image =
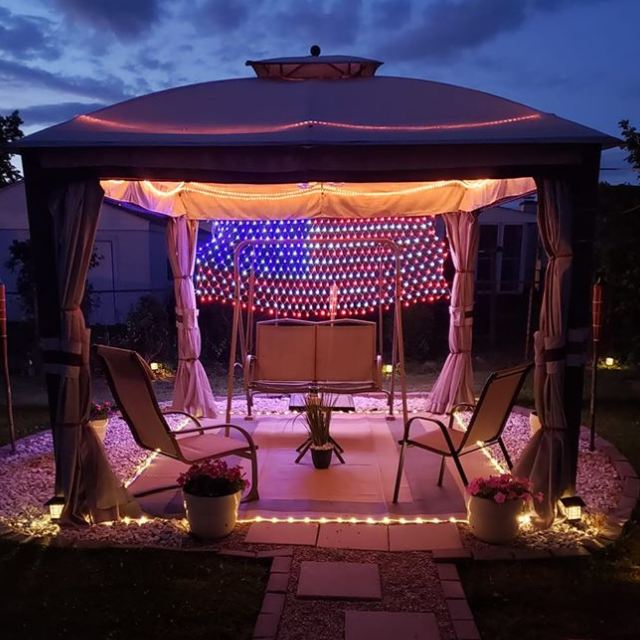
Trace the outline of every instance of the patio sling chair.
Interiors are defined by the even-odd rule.
[[[447,455],[452,458],[464,485],[468,486],[468,481],[460,460],[461,456],[474,452],[486,445],[498,444],[510,470],[512,463],[502,439],[502,434],[510,413],[532,364],[527,363],[491,373],[486,382],[476,405],[462,404],[454,406],[448,417],[448,426],[440,419],[446,416],[415,416],[406,422],[403,439],[399,441],[401,449],[393,501],[397,503],[404,462],[406,446],[414,446],[438,454],[442,456],[438,481],[438,486],[442,485],[446,459]],[[453,428],[456,411],[463,408],[473,411],[466,431]],[[410,433],[412,425],[417,420],[435,423],[438,428],[412,437]]]
[[[134,351],[98,345],[97,353],[102,363],[114,398],[137,443],[141,447],[181,461],[187,465],[209,459],[216,459],[228,456],[237,456],[251,460],[251,488],[244,501],[259,500],[256,446],[249,434],[243,428],[230,424],[213,424],[211,419],[199,419],[185,412],[172,410],[163,412],[158,405],[151,383],[151,378],[147,363]],[[194,424],[194,428],[172,432],[164,416],[173,414],[184,415]],[[243,439],[237,439],[211,432],[220,429],[240,431]],[[176,488],[177,484],[147,490],[134,495],[138,497]]]

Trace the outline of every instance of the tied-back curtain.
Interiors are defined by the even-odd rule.
[[[179,361],[173,395],[173,409],[185,411],[197,416],[216,417],[217,413],[214,397],[205,371],[199,359],[201,350],[201,340],[193,279],[197,247],[198,221],[182,217],[169,219],[167,227],[167,243],[169,258],[174,278]]]
[[[539,199],[538,220],[540,235],[548,260],[545,276],[538,331],[534,335],[535,366],[534,375],[534,391],[536,407],[542,426],[527,445],[514,470],[514,475],[530,477],[537,492],[543,492],[544,501],[536,506],[536,510],[544,523],[550,525],[554,520],[557,501],[569,485],[571,476],[571,453],[566,445],[567,429],[563,400],[566,359],[566,347],[572,259],[571,241],[572,237],[572,213],[568,186],[564,181],[544,180],[539,183]]]
[[[86,517],[94,521],[113,520],[121,514],[138,515],[137,507],[112,471],[99,438],[88,424],[91,399],[90,369],[89,364],[90,330],[86,328],[83,313],[80,307],[94,244],[103,192],[97,182],[73,182],[61,188],[52,195],[49,206],[53,221],[60,321],[59,337],[45,339],[43,344],[46,373],[57,378],[55,386],[57,391],[55,420],[53,426],[56,462],[56,495],[64,495],[65,503],[61,519],[64,524],[86,524]]]
[[[427,410],[436,413],[443,413],[460,403],[474,403],[473,375],[471,351],[472,345],[473,309],[475,265],[478,253],[479,239],[478,216],[476,212],[456,212],[444,214],[444,218],[455,274],[453,279],[450,306],[449,347],[450,353],[427,401]]]

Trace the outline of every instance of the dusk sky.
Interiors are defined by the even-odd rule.
[[[422,78],[482,89],[618,136],[618,120],[625,118],[640,128],[640,37],[640,0],[0,0],[0,114],[19,108],[28,133],[119,101],[173,86],[218,79],[253,75],[244,60],[281,56],[307,55],[311,44],[319,44],[324,54],[345,54],[376,58],[385,62],[378,74]],[[610,182],[638,181],[635,172],[625,170],[624,151],[606,152],[602,166],[618,169],[603,172],[602,177]]]

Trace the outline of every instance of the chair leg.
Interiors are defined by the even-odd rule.
[[[442,457],[439,474],[438,481],[438,486],[442,486],[446,462],[446,456],[443,455]]]
[[[453,453],[453,459],[464,486],[467,487],[468,485],[468,481],[466,475],[459,459],[457,455]]]
[[[400,455],[396,480],[394,490],[393,498],[393,502],[395,505],[398,501],[400,486],[404,463],[405,450],[407,445],[405,440],[403,439],[401,447]]]
[[[258,474],[257,453],[256,448],[252,445],[250,454],[251,464],[251,485],[250,490],[246,497],[242,501],[243,503],[252,501],[259,500],[258,481]]]
[[[252,419],[252,409],[253,399],[250,390],[247,390],[246,396],[247,408],[247,412],[246,419]]]
[[[499,438],[498,443],[501,449],[503,455],[506,461],[507,465],[510,471],[513,467],[513,466],[512,462],[502,438]]]

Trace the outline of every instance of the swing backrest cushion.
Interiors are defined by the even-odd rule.
[[[256,358],[254,379],[262,381],[293,382],[307,382],[315,380],[316,327],[310,324],[280,324],[258,323],[256,329]]]
[[[370,382],[376,379],[376,327],[375,323],[352,325],[343,325],[319,324],[317,328],[316,345],[316,379],[319,383],[330,382]]]

